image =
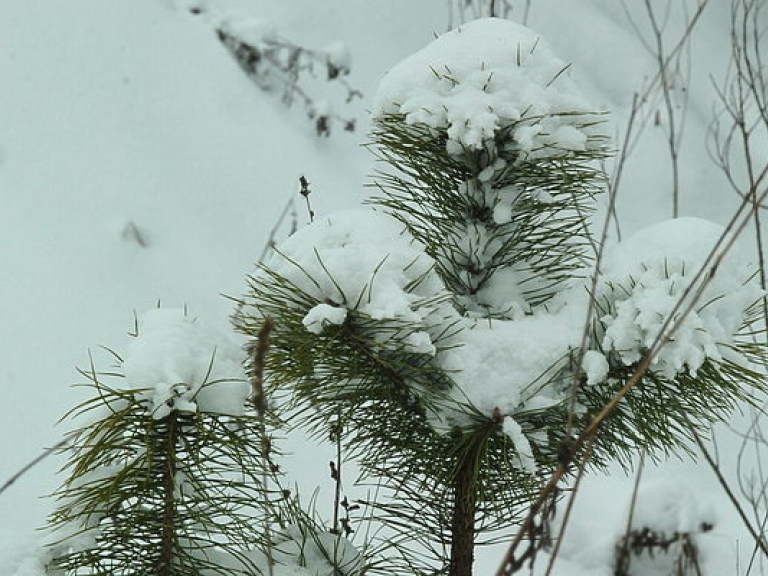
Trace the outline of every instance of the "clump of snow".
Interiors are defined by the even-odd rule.
[[[148,390],[146,395],[153,418],[163,418],[173,410],[188,412],[198,411],[239,416],[244,411],[249,388],[243,368],[243,351],[229,337],[213,329],[180,309],[154,309],[141,316],[138,321],[138,333],[129,346],[123,364],[125,380],[130,387]]]
[[[504,19],[487,18],[468,23],[439,37],[423,49],[399,63],[382,80],[373,108],[374,119],[401,114],[407,123],[447,133],[449,150],[480,149],[504,130],[511,130],[515,147],[528,155],[545,156],[602,147],[606,133],[595,113],[595,106],[586,99],[568,74],[569,66],[555,55],[546,41],[532,30]]]
[[[424,338],[429,336],[424,330],[437,321],[434,315],[457,315],[446,302],[449,296],[433,268],[435,264],[418,243],[405,233],[403,226],[392,218],[372,210],[348,210],[316,221],[287,239],[265,265],[273,272],[278,274],[319,303],[306,311],[305,325],[312,332],[322,328],[323,322],[340,323],[342,310],[353,310],[377,320],[396,320],[409,323],[413,331],[423,333],[410,339],[412,350],[432,353],[433,347]]]
[[[303,323],[308,331],[317,334],[322,333],[325,328],[330,325],[339,325],[343,324],[347,316],[347,309],[343,307],[333,306],[323,303],[321,303],[311,309],[303,319]]]
[[[569,351],[579,347],[584,318],[583,295],[573,292],[569,298],[570,304],[552,312],[541,311],[512,320],[477,321],[454,338],[459,345],[440,352],[437,357],[440,367],[450,374],[455,384],[450,393],[458,405],[468,403],[490,418],[497,411],[504,416],[513,416],[521,412],[549,407],[563,400],[560,388],[552,384],[569,360]],[[463,424],[461,416],[449,410],[438,416],[444,419],[443,425]]]
[[[606,380],[609,372],[609,364],[607,358],[601,353],[595,350],[586,351],[582,360],[582,367],[587,378],[587,385],[592,385],[600,383]]]
[[[520,466],[532,475],[536,473],[537,468],[532,449],[529,440],[524,434],[520,425],[512,418],[508,416],[504,419],[502,427],[505,434],[510,437],[516,449]]]
[[[635,363],[652,347],[664,324],[724,231],[720,225],[696,218],[681,218],[667,221],[645,228],[626,241],[619,244],[606,256],[596,295],[602,315],[599,319],[604,328],[602,352],[616,354],[626,366]],[[734,250],[719,266],[711,281],[698,297],[691,313],[682,321],[656,357],[652,369],[669,379],[685,370],[693,376],[706,360],[735,359],[733,351],[729,348],[745,319],[746,310],[764,294],[753,277],[754,267]],[[684,306],[673,315],[673,323],[682,313]]]

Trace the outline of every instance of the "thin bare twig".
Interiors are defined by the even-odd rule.
[[[53,454],[65,447],[72,441],[77,434],[77,432],[72,432],[68,434],[55,445],[46,449],[40,454],[24,466],[9,478],[0,488],[0,494],[1,494],[11,487],[14,483],[36,466]]]
[[[585,470],[593,449],[594,444],[591,440],[587,445],[584,457],[581,460],[574,485],[571,492],[558,536],[555,541],[553,549],[551,553],[545,576],[550,576],[559,553],[560,549],[570,518],[572,511]]]
[[[688,423],[689,429],[696,444],[724,490],[727,496],[736,510],[745,526],[755,541],[755,544],[760,547],[763,553],[768,557],[768,545],[763,537],[755,530],[739,502],[722,473],[719,466],[714,460],[692,424]]]

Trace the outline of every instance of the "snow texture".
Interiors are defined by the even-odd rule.
[[[683,297],[724,230],[722,226],[697,218],[681,218],[666,221],[643,229],[608,253],[597,290],[597,304],[601,311],[600,321],[605,328],[602,344],[604,353],[616,353],[626,366],[636,362],[653,346],[668,317],[675,321],[695,297],[693,309],[678,326],[653,361],[652,370],[670,379],[685,370],[693,376],[706,360],[721,362],[725,359],[744,363],[730,347],[745,320],[747,309],[764,294],[753,277],[755,268],[736,249],[719,265],[706,288],[698,295],[694,291],[684,299],[684,305],[673,312],[679,300]]]
[[[2,573],[11,576],[46,576],[45,565],[49,559],[47,555],[48,551],[43,546],[38,535],[26,535],[22,536],[18,533],[2,532],[0,536],[0,558],[3,562]]]
[[[373,108],[374,119],[392,115],[403,115],[408,124],[426,126],[434,130],[447,132],[449,150],[481,149],[501,131],[510,129],[517,148],[528,157],[560,155],[568,151],[583,151],[599,145],[604,135],[603,124],[594,109],[568,75],[568,65],[557,57],[544,39],[526,27],[503,19],[487,18],[468,23],[443,35],[393,68],[382,81]]]
[[[244,355],[240,347],[228,337],[210,328],[181,309],[155,309],[144,314],[138,321],[138,334],[130,344],[123,365],[126,383],[132,388],[147,389],[146,396],[153,417],[159,419],[168,415],[171,411],[194,412],[198,411],[229,415],[241,415],[244,411],[249,388],[243,368]]]
[[[317,305],[309,311],[303,320],[303,323],[308,331],[317,334],[321,334],[327,325],[339,325],[343,324],[347,316],[347,312],[346,308],[340,307],[336,307],[323,303]]]
[[[601,353],[595,350],[589,350],[585,352],[582,362],[582,368],[587,377],[587,385],[593,385],[605,381],[609,372],[609,364],[607,358]]]
[[[300,230],[281,245],[278,251],[266,265],[320,304],[306,311],[304,323],[309,331],[319,333],[325,323],[337,324],[343,322],[349,309],[377,320],[394,320],[408,324],[411,330],[406,340],[411,352],[434,354],[430,326],[443,323],[446,316],[458,318],[452,308],[445,303],[449,296],[433,268],[434,262],[411,237],[405,234],[402,225],[386,215],[370,210],[350,210],[336,213]]]

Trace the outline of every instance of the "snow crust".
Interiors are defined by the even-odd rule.
[[[243,368],[244,352],[229,337],[207,326],[200,320],[190,316],[182,309],[156,309],[143,314],[138,321],[138,334],[130,344],[123,363],[125,380],[131,388],[147,389],[146,396],[153,418],[162,419],[175,409],[182,412],[206,412],[229,415],[242,415],[250,389]]]
[[[416,124],[447,132],[450,149],[480,149],[502,130],[512,129],[512,136],[518,149],[530,155],[542,156],[584,150],[599,146],[596,136],[603,137],[604,131],[600,118],[594,114],[595,106],[586,99],[568,74],[568,65],[556,56],[546,41],[530,29],[507,20],[488,18],[467,23],[443,35],[393,68],[382,80],[373,107],[374,119],[391,115],[403,115],[408,124]]]
[[[604,309],[600,321],[606,327],[601,346],[604,352],[617,354],[625,366],[637,362],[654,343],[667,319],[680,317],[685,305],[673,314],[674,306],[684,294],[725,229],[719,225],[696,218],[678,218],[649,226],[618,245],[607,254],[597,293],[597,304]],[[729,348],[745,319],[746,310],[762,296],[763,292],[752,278],[755,268],[735,249],[719,266],[711,281],[700,295],[690,295],[697,298],[693,310],[679,325],[673,335],[656,356],[652,369],[662,375],[670,378],[683,371],[695,376],[698,368],[708,359],[720,362],[725,358],[740,361]]]

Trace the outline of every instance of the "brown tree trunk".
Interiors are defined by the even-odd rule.
[[[178,432],[177,412],[173,411],[163,420],[167,427],[167,434],[165,452],[166,461],[163,472],[163,500],[162,527],[160,556],[157,571],[158,576],[170,576],[173,572],[174,547],[176,540],[176,504],[175,500],[176,456],[177,458],[176,447]]]
[[[476,485],[475,454],[468,454],[458,471],[455,481],[454,496],[454,503],[451,536],[451,554],[449,572],[449,576],[471,576],[474,556],[475,521],[476,501]]]

